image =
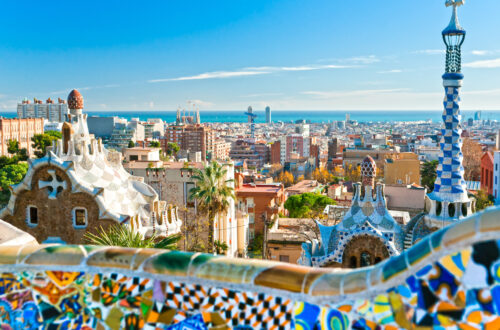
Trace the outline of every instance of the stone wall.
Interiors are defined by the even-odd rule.
[[[500,209],[492,209],[431,234],[400,255],[383,261],[375,266],[351,271],[307,268],[283,263],[221,257],[172,251],[83,246],[20,246],[0,247],[0,324],[3,329],[48,328],[73,329],[226,329],[230,328],[243,329],[423,329],[439,328],[468,329],[500,329]]]
[[[35,237],[38,242],[43,242],[50,237],[58,237],[70,244],[83,244],[83,237],[86,232],[96,232],[99,227],[105,228],[118,222],[110,219],[99,219],[99,209],[94,197],[86,193],[81,192],[77,193],[72,193],[71,181],[65,172],[54,166],[43,166],[36,170],[31,181],[31,189],[20,192],[17,197],[14,214],[5,216],[3,220]],[[49,199],[49,188],[39,188],[39,182],[54,180],[48,171],[54,171],[58,180],[65,183],[66,187],[57,194],[57,199]],[[73,227],[73,217],[72,212],[75,207],[84,207],[87,211],[87,227],[79,229]],[[27,218],[27,210],[28,206],[33,206],[37,208],[38,218],[38,225],[34,226],[28,225]],[[62,199],[66,203],[60,203]]]

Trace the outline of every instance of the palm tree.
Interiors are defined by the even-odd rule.
[[[213,161],[202,170],[195,169],[193,177],[196,181],[196,187],[190,190],[190,199],[198,201],[198,207],[200,211],[208,216],[208,252],[212,253],[214,249],[214,224],[216,217],[224,214],[229,210],[230,204],[230,198],[235,199],[234,192],[234,188],[229,184],[234,181],[231,179],[226,179],[227,171],[227,167],[214,161]]]
[[[83,236],[86,242],[93,245],[106,246],[115,246],[135,248],[152,248],[176,250],[178,241],[182,238],[182,234],[174,234],[160,240],[157,236],[152,236],[146,239],[141,233],[134,231],[131,227],[123,225],[115,225],[105,229],[100,227],[96,234],[88,232]]]

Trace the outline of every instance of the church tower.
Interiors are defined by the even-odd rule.
[[[442,77],[445,90],[442,137],[441,136],[439,163],[435,182],[434,191],[427,196],[427,206],[428,214],[426,218],[428,226],[432,228],[441,228],[470,215],[473,211],[473,200],[468,197],[464,175],[461,133],[462,134],[460,106],[460,90],[464,76],[461,72],[461,47],[464,41],[466,32],[460,25],[457,14],[457,7],[464,5],[464,0],[446,0],[446,7],[453,6],[452,16],[450,23],[442,32],[443,40],[446,46],[446,60],[445,73]]]

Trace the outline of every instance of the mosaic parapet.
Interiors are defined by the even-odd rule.
[[[262,260],[238,259],[195,253],[149,249],[136,249],[112,247],[57,245],[32,246],[34,245],[0,247],[0,272],[45,271],[75,271],[93,274],[109,272],[168,281],[178,281],[184,283],[210,285],[217,287],[278,294],[279,296],[316,304],[338,302],[347,299],[365,298],[383,293],[424,267],[444,256],[458,252],[476,243],[493,239],[500,239],[500,209],[496,208],[472,216],[465,220],[436,232],[423,239],[410,249],[395,257],[390,258],[374,266],[358,270],[318,269]]]

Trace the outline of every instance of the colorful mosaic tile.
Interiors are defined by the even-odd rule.
[[[0,263],[0,329],[244,329],[444,329],[500,329],[500,232],[475,233],[474,244],[465,245],[461,242],[447,243],[446,249],[434,245],[431,253],[423,257],[414,258],[412,263],[407,262],[418,245],[398,256],[373,267],[351,272],[342,272],[251,260],[238,260],[194,254],[157,251],[142,259],[142,265],[131,263],[129,269],[113,266],[121,254],[128,256],[131,249],[109,248],[95,249],[83,247],[88,254],[77,253],[81,248],[50,246],[50,256],[56,260],[69,260],[69,266],[59,263],[50,264],[47,256],[38,261],[34,256],[43,255],[48,246],[32,249],[22,258],[15,257],[22,248],[0,247],[0,255],[6,260],[17,260],[17,263]],[[500,218],[500,210],[492,210],[465,220],[473,223],[462,228],[480,228],[483,219]],[[226,281],[228,275],[210,267],[214,264],[230,265],[233,270],[230,283]],[[109,264],[103,259],[97,267],[93,263],[95,253],[110,256]],[[432,234],[430,240],[435,242],[453,226]],[[386,267],[394,264],[398,267],[387,276]]]

